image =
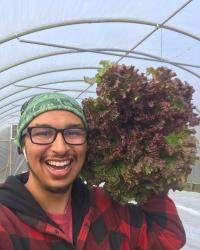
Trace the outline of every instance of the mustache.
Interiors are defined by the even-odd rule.
[[[59,159],[63,159],[67,158],[68,160],[68,158],[73,159],[77,159],[77,155],[75,153],[69,152],[65,152],[67,153],[53,153],[45,154],[41,156],[41,160],[51,159],[52,158]]]

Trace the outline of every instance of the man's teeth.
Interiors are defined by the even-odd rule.
[[[67,166],[72,162],[70,161],[47,161],[48,164],[53,167],[63,167]]]

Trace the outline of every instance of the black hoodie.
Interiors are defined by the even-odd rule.
[[[29,217],[34,218],[38,221],[42,221],[46,223],[50,224],[56,227],[58,227],[47,215],[45,212],[37,202],[29,191],[25,188],[24,184],[27,182],[28,178],[28,172],[26,173],[15,176],[9,176],[4,184],[0,185],[0,203],[12,210],[15,213],[21,214],[24,217]],[[72,204],[73,236],[75,241],[80,229],[84,216],[87,212],[89,207],[89,191],[79,178],[74,182],[72,189]]]

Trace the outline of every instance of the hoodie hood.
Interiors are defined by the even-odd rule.
[[[15,176],[9,176],[6,181],[5,183],[0,186],[0,203],[1,203],[12,210],[13,212],[22,214],[27,216],[30,217],[36,218],[44,222],[50,223],[52,224],[51,220],[48,217],[44,211],[41,207],[36,201],[29,191],[25,188],[24,184],[27,182],[28,178],[28,172],[26,173]]]
[[[58,227],[47,215],[40,205],[37,202],[29,191],[25,188],[24,184],[27,183],[29,172],[14,176],[9,176],[5,182],[0,187],[0,203],[7,207],[15,213],[19,214],[23,217],[31,218],[31,220],[41,221]],[[89,208],[90,198],[89,191],[79,178],[73,183],[72,192],[72,214],[74,237],[78,235],[83,219]]]

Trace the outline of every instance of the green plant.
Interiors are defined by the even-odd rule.
[[[191,170],[191,166],[197,158],[197,139],[196,141],[194,126],[199,124],[200,119],[194,111],[194,107],[192,103],[192,96],[194,89],[187,83],[175,77],[177,75],[168,68],[160,67],[156,69],[148,68],[146,74],[141,73],[132,66],[112,64],[104,61],[92,82],[97,82],[97,97],[83,100],[83,107],[89,126],[89,133],[88,142],[89,148],[87,162],[82,172],[82,176],[87,182],[89,186],[104,184],[104,189],[112,195],[114,199],[123,203],[135,199],[138,203],[142,203],[153,193],[157,194],[168,191],[169,189],[180,190],[183,188],[186,178]]]

